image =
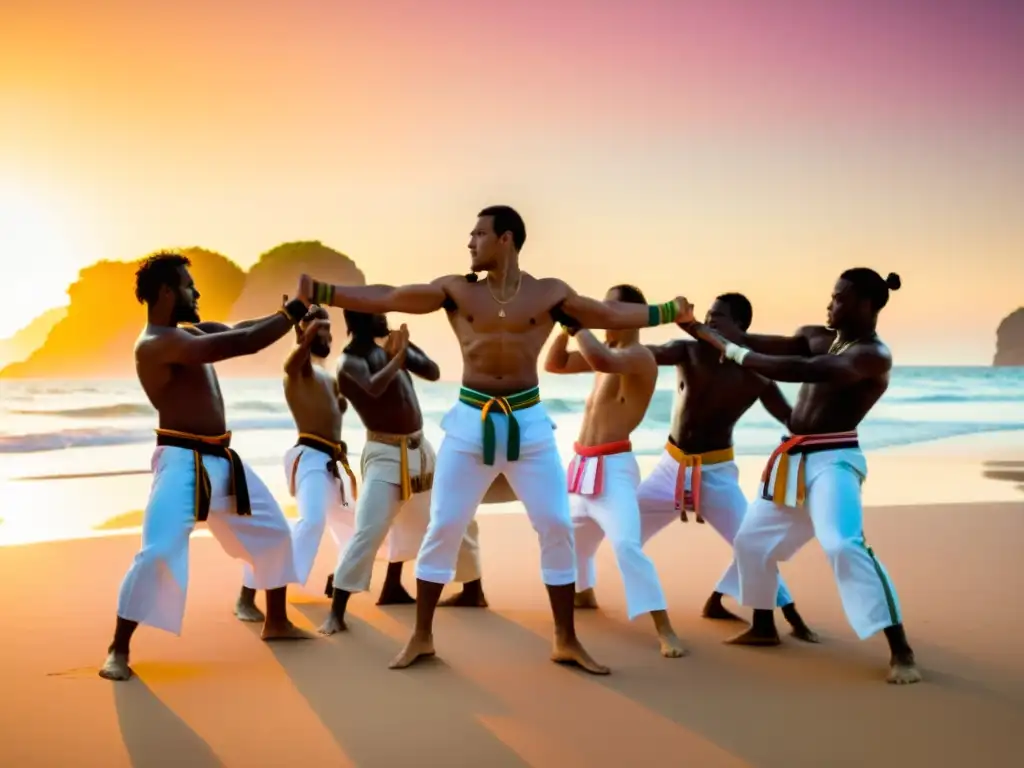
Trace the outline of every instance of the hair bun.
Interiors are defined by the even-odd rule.
[[[901,289],[901,280],[898,274],[894,273],[889,273],[885,280],[885,282],[888,288],[893,291]]]

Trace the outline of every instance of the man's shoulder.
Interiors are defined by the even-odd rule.
[[[834,337],[837,332],[825,326],[812,324],[800,326],[796,331],[794,335],[798,337],[803,337],[809,339],[813,339],[825,337]]]

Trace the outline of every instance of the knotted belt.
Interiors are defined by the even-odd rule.
[[[769,457],[761,477],[761,497],[780,505],[798,507],[803,505],[806,498],[806,473],[804,455],[823,451],[859,448],[858,433],[854,430],[848,432],[785,436]],[[796,492],[795,504],[786,505],[789,474],[791,470],[791,456],[796,456],[798,460]]]
[[[508,422],[507,460],[512,461],[518,460],[520,451],[520,429],[513,412],[527,408],[540,403],[539,386],[507,396],[492,396],[464,386],[460,388],[459,401],[481,411],[481,420],[483,424],[483,461],[485,465],[494,465],[496,446],[495,428],[491,416],[491,408],[496,408],[506,415]]]
[[[568,491],[570,494],[598,496],[604,491],[604,457],[632,451],[631,441],[627,439],[591,446],[582,446],[578,442],[574,444],[575,455],[571,461],[567,470]]]
[[[400,449],[400,476],[401,500],[405,501],[414,494],[432,489],[433,473],[427,471],[427,457],[422,430],[409,434],[394,434],[368,430],[366,440],[396,447]],[[418,450],[420,461],[420,471],[417,477],[413,478],[410,473],[409,450]]]
[[[356,477],[348,462],[347,446],[344,441],[334,442],[310,433],[299,433],[296,445],[310,448],[318,451],[329,457],[326,466],[328,470],[339,482],[343,504],[349,503],[345,496],[344,488],[338,468],[338,464],[340,463],[351,483],[353,502],[358,498],[358,491]],[[293,490],[295,486],[295,477],[298,467],[299,459],[295,460],[292,471],[291,483]]]
[[[674,498],[675,509],[685,516],[685,510],[694,511],[698,523],[705,523],[701,513],[701,496],[702,466],[718,464],[734,460],[734,448],[730,447],[694,454],[688,454],[670,440],[666,444],[665,449],[679,465],[676,478]],[[686,468],[691,468],[690,490],[686,491]]]
[[[173,430],[156,429],[157,446],[176,447],[191,451],[193,455],[195,471],[194,510],[196,521],[207,521],[210,509],[212,492],[210,479],[202,460],[202,456],[213,456],[228,459],[230,467],[228,493],[236,499],[236,513],[243,516],[251,515],[251,507],[244,467],[238,454],[230,448],[231,431],[219,436],[201,436]]]

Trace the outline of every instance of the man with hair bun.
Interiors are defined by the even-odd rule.
[[[831,564],[848,621],[861,640],[884,630],[891,654],[888,683],[905,684],[920,682],[921,676],[905,634],[898,598],[886,571],[864,539],[861,487],[868,471],[858,439],[857,427],[888,388],[892,361],[891,353],[876,333],[878,315],[902,281],[892,272],[884,279],[872,269],[859,267],[843,271],[833,289],[825,326],[805,326],[789,337],[753,335],[724,323],[715,330],[695,321],[684,326],[688,332],[717,346],[727,358],[772,380],[802,382],[789,424],[791,432],[772,453],[763,472],[758,497],[752,503],[735,538],[734,549],[739,571],[741,603],[754,609],[752,628],[733,639],[734,644],[776,644],[778,640],[773,614],[779,582],[778,563],[789,559],[811,539],[817,537]]]

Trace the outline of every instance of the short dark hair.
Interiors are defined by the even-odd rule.
[[[487,206],[478,213],[478,217],[493,216],[493,228],[496,236],[501,237],[506,231],[511,233],[514,246],[517,252],[521,250],[526,240],[526,233],[525,224],[519,213],[509,206],[501,205]]]
[[[619,301],[630,303],[646,304],[647,302],[641,290],[635,286],[628,284],[620,284],[612,287],[609,291],[617,291],[619,295]]]
[[[901,286],[901,280],[898,274],[890,272],[884,280],[879,273],[872,269],[864,267],[857,267],[846,270],[840,275],[840,279],[849,282],[852,286],[854,291],[860,298],[868,300],[872,308],[876,313],[887,305],[891,291],[899,290]]]
[[[190,266],[191,262],[187,257],[180,253],[169,251],[161,251],[153,254],[141,261],[136,272],[136,280],[135,295],[139,303],[153,304],[158,298],[160,288],[164,286],[176,288],[180,285],[180,268]]]
[[[728,292],[720,295],[716,297],[716,301],[720,301],[728,307],[733,320],[738,325],[741,330],[746,331],[751,325],[753,312],[751,302],[743,294],[736,292]]]
[[[343,314],[346,326],[346,331],[349,336],[365,336],[371,333],[372,321],[375,315],[371,313],[360,312],[348,309],[344,309]]]

